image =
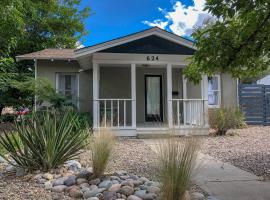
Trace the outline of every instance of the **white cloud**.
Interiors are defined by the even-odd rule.
[[[188,36],[193,32],[194,28],[202,26],[205,21],[206,20],[210,18],[212,16],[205,11],[203,11],[205,3],[205,0],[193,0],[194,4],[195,5],[188,6],[184,5],[181,1],[176,1],[171,11],[166,11],[165,9],[159,8],[157,9],[164,15],[164,19],[159,19],[152,21],[154,22],[144,21],[143,23],[148,25],[151,26],[157,26],[163,29],[169,29],[174,33],[178,35],[184,35]]]
[[[159,19],[155,20],[153,22],[147,21],[143,21],[143,23],[147,25],[152,27],[156,26],[162,29],[166,29],[165,28],[168,24],[170,22],[166,21],[163,21]]]

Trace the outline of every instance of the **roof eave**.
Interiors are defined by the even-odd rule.
[[[163,38],[187,47],[196,50],[198,49],[194,46],[194,42],[188,40],[169,32],[156,27],[155,27],[151,29],[150,29],[130,35],[113,40],[103,43],[88,47],[80,49],[74,51],[76,55],[76,58],[83,57],[105,49],[120,45],[129,42],[139,39],[149,36],[154,35],[156,35]]]
[[[78,60],[75,58],[65,58],[53,57],[49,58],[39,57],[34,57],[20,56],[16,56],[16,61],[19,62],[25,60],[71,60],[69,61]]]

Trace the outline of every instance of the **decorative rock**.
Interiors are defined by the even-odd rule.
[[[101,182],[99,178],[95,179],[94,179],[90,181],[89,180],[89,184],[93,185],[97,185]]]
[[[99,200],[99,198],[97,197],[91,197],[86,200]]]
[[[138,180],[134,180],[132,181],[135,187],[137,187],[141,185],[142,183],[142,182]]]
[[[121,181],[121,179],[117,176],[112,176],[110,177],[112,181],[113,180]]]
[[[116,192],[121,188],[121,184],[114,184],[107,190],[111,192]]]
[[[42,178],[38,178],[40,179],[37,179],[37,183],[40,184],[44,184],[47,180]]]
[[[81,171],[77,176],[78,180],[80,178],[90,179],[90,177],[94,174],[92,172],[85,170]]]
[[[71,177],[67,177],[69,178],[64,181],[64,185],[69,186],[75,185],[76,183],[76,177],[74,176],[69,176]]]
[[[99,188],[95,185],[91,185],[89,188],[90,190],[94,190]]]
[[[143,183],[148,182],[146,181],[150,181],[145,177],[140,177],[142,178],[137,179]]]
[[[52,188],[53,186],[51,182],[52,181],[46,181],[44,184],[46,190],[48,190]]]
[[[71,189],[75,189],[80,190],[80,187],[79,187],[75,185],[68,187],[65,189],[65,193],[66,191],[68,194]]]
[[[198,192],[195,192],[191,194],[191,199],[194,200],[204,200],[205,198],[203,194]]]
[[[134,195],[130,195],[127,199],[128,200],[142,200],[142,199]]]
[[[123,176],[127,175],[127,171],[121,170],[119,170],[115,172],[114,175],[117,176]]]
[[[119,184],[119,181],[117,180],[112,180],[112,182],[111,180],[112,184]]]
[[[104,193],[103,191],[104,200],[115,200],[117,197],[116,192],[105,191]]]
[[[52,174],[48,173],[44,173],[46,174],[43,174],[43,178],[47,179],[48,180],[52,180],[54,178]]]
[[[59,178],[55,180],[52,182],[53,186],[62,185],[64,185],[64,181],[65,181],[69,178],[67,177],[62,177],[60,178]]]
[[[81,186],[79,187],[84,188],[89,188],[91,186],[87,183],[83,183],[79,185]]]
[[[58,193],[63,192],[64,192],[64,190],[68,187],[64,185],[60,185],[52,187],[51,191],[54,192]]]
[[[146,193],[146,190],[139,190],[137,191],[136,191],[134,195],[138,197],[143,198]]]
[[[58,179],[62,177],[62,175],[60,174],[55,174],[54,177],[54,179]]]
[[[123,186],[127,186],[134,187],[134,185],[133,181],[124,181],[120,184]]]
[[[152,181],[146,181],[144,184],[148,186],[152,186],[154,182]]]
[[[107,189],[103,188],[97,188],[99,189],[90,190],[86,191],[83,196],[84,196],[85,199],[87,199],[91,197],[93,197],[98,194],[103,192]]]
[[[69,170],[71,170],[75,172],[79,171],[80,168],[81,170],[81,165],[78,161],[74,160],[70,160],[66,162],[67,165]]]
[[[80,184],[87,183],[88,182],[86,178],[77,178],[76,182],[78,183],[76,184],[82,185]]]
[[[69,196],[75,198],[82,198],[83,196],[83,194],[79,189],[73,188],[69,190]]]
[[[136,175],[132,174],[131,176],[130,174],[130,178],[134,180],[138,180],[140,178]]]
[[[15,167],[12,165],[7,165],[6,169],[5,167],[6,172],[11,172],[9,173],[16,172],[16,167]]]
[[[140,189],[143,190],[147,190],[148,187],[145,185],[140,185]]]
[[[160,188],[153,186],[149,186],[147,189],[148,194],[149,193],[153,193],[158,194],[160,192]]]
[[[112,185],[111,181],[109,180],[105,180],[101,182],[98,186],[100,188],[106,188],[107,189],[111,187]]]
[[[132,187],[128,186],[122,186],[124,187],[120,188],[119,193],[123,194],[127,196],[132,195],[134,193],[134,189]]]
[[[145,200],[152,200],[156,198],[158,196],[156,194],[152,193],[146,193],[143,197],[142,199]]]
[[[19,177],[26,175],[26,173],[25,169],[21,168],[16,168],[16,176]]]

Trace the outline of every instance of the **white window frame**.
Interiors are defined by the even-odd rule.
[[[80,88],[79,84],[80,85],[79,73],[75,72],[56,72],[56,77],[55,84],[56,92],[59,93],[59,74],[64,75],[62,76],[69,75],[75,75],[77,80],[77,100],[78,98],[76,105],[77,103],[76,107],[79,109],[80,104],[79,103],[80,91],[79,93]]]
[[[208,107],[211,108],[220,108],[221,104],[221,79],[219,74],[214,74],[216,75],[210,76],[207,78],[207,82],[209,78],[214,78],[215,76],[218,80],[218,90],[211,90],[214,92],[218,92],[218,104],[216,105],[209,105],[208,103]],[[208,91],[207,96],[209,93],[209,89],[208,87]]]

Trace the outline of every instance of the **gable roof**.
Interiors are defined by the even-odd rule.
[[[49,48],[51,49],[46,49],[39,51],[31,53],[18,56],[16,56],[16,60],[18,61],[25,60],[41,59],[48,60],[52,59],[59,60],[73,60],[77,59],[75,57],[74,49],[55,49]]]
[[[96,52],[102,51],[106,49],[121,45],[130,42],[154,35],[159,37],[170,41],[180,45],[184,46],[193,50],[196,50],[196,47],[195,47],[193,42],[187,39],[157,27],[154,27],[149,29],[132,34],[122,37],[118,38],[105,42],[91,46],[86,47],[79,49],[77,49],[74,51],[77,57],[85,56]]]
[[[98,52],[105,53],[119,53],[140,54],[162,54],[181,55],[193,55],[195,51],[195,50],[182,45],[177,44],[174,42],[168,41],[168,40],[155,35],[151,35],[146,37],[129,42],[117,46],[111,47],[100,51]]]
[[[134,41],[138,41],[141,39],[146,38],[150,36],[156,36],[163,39],[175,44],[182,46],[180,48],[184,49],[184,52],[191,52],[197,50],[192,41],[157,27],[154,27],[149,29],[118,38],[105,42],[90,46],[79,49],[46,49],[39,51],[27,54],[16,56],[16,61],[26,60],[41,59],[48,60],[52,59],[59,60],[77,60],[77,58],[83,57],[92,54],[96,52],[106,52],[106,49],[111,49],[114,47],[120,46],[124,44],[129,44]],[[161,51],[161,50],[155,49],[155,51]],[[187,53],[185,54],[191,54]]]

